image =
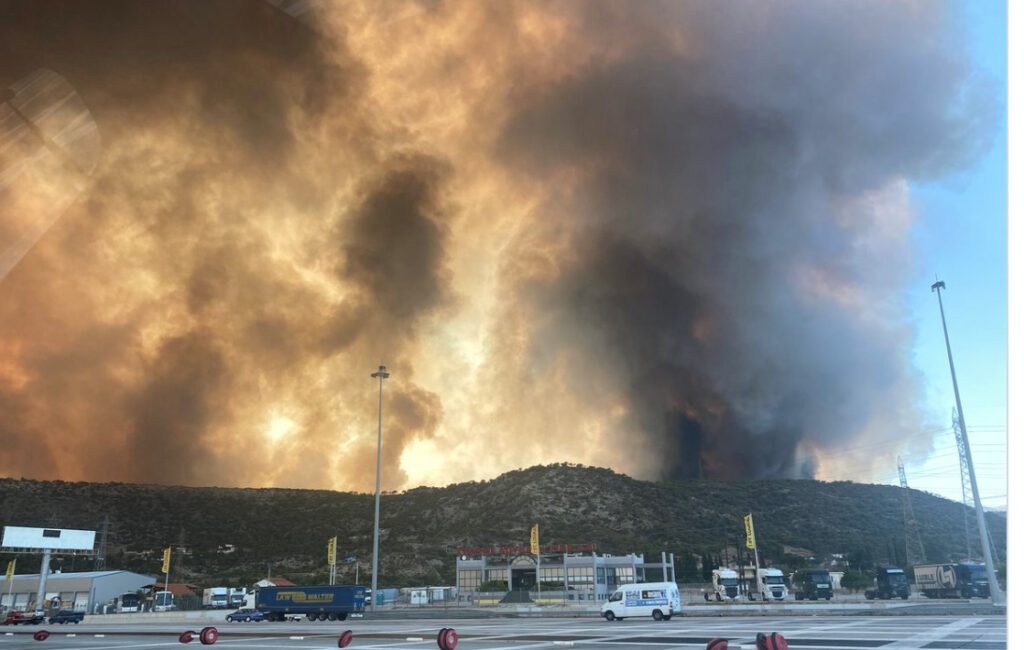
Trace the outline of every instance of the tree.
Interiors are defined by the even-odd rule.
[[[697,558],[691,553],[685,551],[679,559],[679,572],[678,579],[682,582],[694,582],[699,581],[701,577],[701,571],[698,569]]]
[[[711,556],[708,554],[703,554],[701,561],[701,577],[704,582],[710,582],[712,578],[712,574],[713,568]]]

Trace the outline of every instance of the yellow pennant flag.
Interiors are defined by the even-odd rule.
[[[531,529],[530,544],[531,549],[531,553],[537,555],[539,554],[539,525],[535,524]]]
[[[336,558],[337,536],[330,538],[328,545],[328,555],[327,557],[329,566],[334,566],[336,563]]]
[[[752,514],[747,514],[744,518],[746,533],[746,547],[749,549],[755,549],[755,538]]]
[[[171,556],[171,547],[164,548],[163,557],[163,563],[162,567],[161,572],[165,574],[169,572]]]
[[[6,579],[9,585],[13,577],[15,572],[16,558],[9,561],[6,572]]]

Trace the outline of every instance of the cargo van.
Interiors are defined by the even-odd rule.
[[[680,596],[677,584],[672,582],[659,582],[655,583],[641,583],[621,585],[611,594],[601,608],[601,614],[607,621],[620,620],[627,617],[642,616],[651,616],[655,621],[670,620],[673,615],[680,612]]]

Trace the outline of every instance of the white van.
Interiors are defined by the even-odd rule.
[[[668,582],[642,583],[621,585],[608,598],[601,608],[601,615],[608,621],[619,620],[632,616],[651,616],[655,621],[670,620],[673,615],[680,612],[680,594],[676,583]]]

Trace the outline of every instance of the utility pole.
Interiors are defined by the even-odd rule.
[[[964,450],[967,461],[974,500],[980,538],[989,580],[990,595],[993,603],[1004,604],[1005,600],[999,585],[994,566],[987,526],[985,521],[984,512],[979,493],[969,443],[962,405],[959,393],[955,370],[941,296],[941,290],[946,288],[945,283],[937,280],[930,288],[937,294],[945,341],[953,386],[960,431],[963,438]]]
[[[920,563],[911,555],[911,530],[916,538],[918,549],[920,553],[919,558],[920,562],[926,562],[927,560],[920,534],[920,531],[915,518],[912,506],[911,496],[906,477],[904,466],[900,457],[898,457],[898,473],[903,495],[903,505],[905,529],[905,546],[906,560],[907,564],[912,565]]]
[[[378,371],[371,374],[371,378],[379,378],[378,438],[374,522],[373,557],[371,588],[372,599],[371,604],[371,612],[375,613],[378,596],[377,586],[378,572],[378,566],[380,503],[382,429],[382,398],[383,380],[391,376],[386,370],[385,365],[380,365]]]
[[[960,461],[962,493],[965,533],[965,549],[967,560],[970,563],[972,558],[971,547],[971,540],[968,511],[968,494],[970,491],[970,476],[969,469],[963,443],[963,437],[960,430],[958,414],[954,406],[952,413],[952,424]]]

